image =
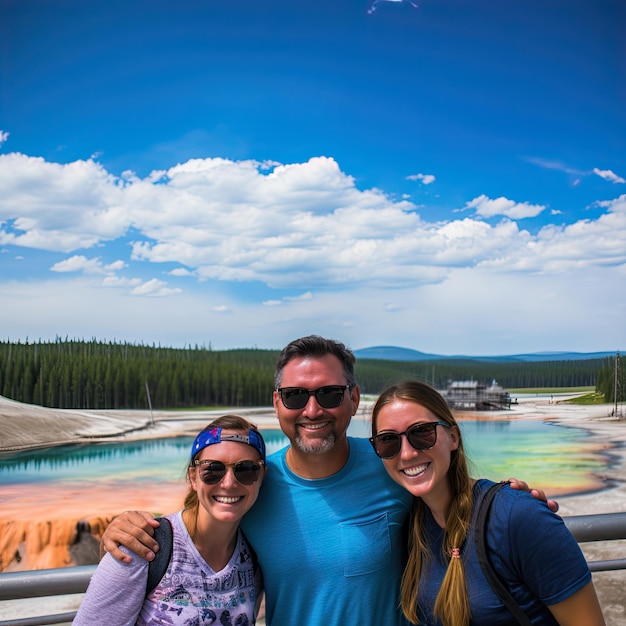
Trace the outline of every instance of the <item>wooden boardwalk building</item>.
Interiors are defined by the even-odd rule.
[[[510,394],[493,380],[488,388],[486,384],[475,381],[450,381],[443,395],[451,409],[462,410],[477,410],[481,411],[510,409],[511,403]]]

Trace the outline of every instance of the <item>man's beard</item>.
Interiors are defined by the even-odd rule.
[[[296,447],[302,452],[306,454],[319,455],[329,452],[334,446],[336,442],[336,436],[334,432],[332,432],[323,439],[306,439],[301,436],[297,428],[294,442]]]

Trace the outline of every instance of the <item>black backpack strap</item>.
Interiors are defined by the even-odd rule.
[[[165,574],[169,565],[171,559],[173,547],[173,531],[171,523],[168,519],[164,517],[156,518],[160,523],[159,527],[155,528],[153,537],[159,546],[159,550],[155,554],[155,559],[149,563],[148,570],[148,575],[146,587],[146,595],[150,594],[157,586]]]
[[[485,492],[480,502],[476,520],[475,537],[477,556],[478,560],[485,575],[493,590],[515,618],[518,624],[525,626],[531,626],[531,622],[512,596],[506,585],[495,571],[492,566],[487,555],[486,544],[486,529],[489,512],[495,494],[507,483],[501,482],[493,485]]]

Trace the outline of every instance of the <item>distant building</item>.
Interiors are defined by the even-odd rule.
[[[488,388],[486,384],[475,381],[449,381],[446,391],[442,393],[451,409],[464,410],[478,410],[482,411],[510,409],[511,401],[510,394],[493,380]]]

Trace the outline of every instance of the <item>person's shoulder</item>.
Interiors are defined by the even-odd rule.
[[[501,501],[508,500],[514,500],[520,498],[524,499],[537,500],[527,491],[512,488],[508,481],[496,482],[490,479],[484,478],[480,478],[475,480],[474,493],[477,494],[485,494],[493,487],[498,486],[494,497]]]
[[[547,505],[547,503],[534,497],[530,492],[513,488],[507,483],[495,494],[494,503],[492,507],[492,515],[503,523],[509,524],[513,527],[521,526],[525,528],[532,527],[549,518],[560,519],[555,513],[551,512]]]
[[[537,499],[528,491],[520,489],[515,489],[507,482],[505,482],[498,495],[504,500],[508,500],[513,502],[517,501],[522,503],[526,502],[540,504],[547,507],[545,502]]]
[[[289,446],[287,446],[267,456],[266,463],[267,472],[263,480],[263,485],[276,485],[285,481],[289,475],[289,472],[286,461],[286,452]],[[262,488],[259,495],[260,499],[267,490]]]
[[[130,564],[115,558],[108,553],[107,553],[101,558],[98,568],[109,574],[113,574],[115,572],[122,572],[130,576],[134,572],[139,572],[145,569],[147,573],[148,563],[145,559],[123,545],[119,545],[119,549],[125,554],[131,558]]]
[[[484,478],[480,478],[475,480],[474,488],[474,495],[479,494],[486,493],[490,488],[498,483],[495,482],[489,479]]]
[[[371,444],[367,438],[359,437],[348,437],[351,449],[359,454],[376,455]]]
[[[285,456],[286,452],[290,445],[287,445],[282,448],[268,455],[266,459],[266,466],[273,466],[280,465]]]

